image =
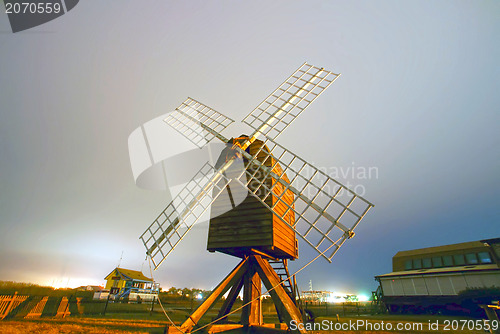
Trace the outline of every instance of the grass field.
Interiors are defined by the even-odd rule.
[[[36,320],[14,320],[0,321],[0,333],[11,334],[40,333],[47,333],[51,334],[64,333],[95,333],[102,334],[107,333],[111,334],[146,333],[163,333],[166,323],[157,321],[112,319],[76,318],[67,318],[59,320],[48,319]]]
[[[27,310],[34,306],[27,301],[11,311],[9,316],[0,322],[0,333],[12,334],[37,333],[98,333],[122,334],[129,333],[144,333],[161,334],[170,323],[159,304],[139,303],[106,302],[102,300],[94,300],[88,296],[80,296],[76,294],[69,298],[70,302],[68,309],[71,315],[63,319],[55,317],[63,295],[51,295],[48,300],[40,318],[29,320],[23,318],[28,314]],[[313,312],[316,317],[315,327],[306,328],[315,333],[485,333],[481,330],[469,330],[467,324],[476,324],[480,319],[461,317],[421,315],[398,315],[378,314],[381,310],[368,303],[345,303],[341,304],[309,304],[305,306]],[[192,299],[180,298],[164,298],[162,303],[172,320],[177,324],[184,322],[201,301]],[[279,323],[274,305],[270,300],[263,300],[262,309],[265,323],[273,324]],[[217,316],[217,310],[223,305],[221,300],[201,320],[200,325],[207,324]],[[229,320],[235,323],[239,321],[240,311],[229,316]],[[234,303],[234,308],[239,308],[243,302],[239,300]],[[459,329],[451,326],[452,320],[459,324]],[[460,326],[459,320],[467,325]],[[475,325],[470,329],[479,329]],[[450,322],[446,328],[446,321]]]
[[[12,334],[37,333],[98,333],[120,334],[133,333],[146,333],[159,334],[164,332],[164,328],[170,322],[164,317],[153,316],[154,319],[136,319],[132,313],[126,314],[113,314],[113,316],[105,316],[88,317],[72,316],[64,319],[44,318],[36,320],[6,320],[0,321],[0,333]],[[316,320],[317,328],[312,328],[312,333],[375,333],[379,334],[396,333],[486,333],[480,330],[468,330],[465,326],[464,330],[453,330],[444,328],[445,320],[461,320],[474,321],[478,319],[471,319],[452,317],[416,315],[376,315],[372,316],[340,317],[338,322],[336,317],[321,317]],[[346,326],[350,323],[356,323],[361,320],[366,326],[358,327],[356,332],[347,327],[343,330],[335,330],[335,324]],[[323,330],[317,326],[323,323],[331,324],[333,330]],[[437,328],[429,328],[429,322],[435,323],[440,322]],[[395,328],[399,324],[408,328],[399,330]],[[391,326],[392,330],[387,330],[387,326]],[[385,327],[380,327],[383,322]]]

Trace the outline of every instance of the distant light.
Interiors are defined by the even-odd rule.
[[[56,289],[75,288],[82,286],[93,285],[101,285],[100,281],[95,280],[86,278],[72,277],[66,277],[62,278],[51,278],[44,281],[36,281],[32,283],[43,285],[41,286],[50,286]]]
[[[329,295],[327,299],[327,302],[332,303],[343,303],[346,301],[345,296],[345,294],[343,293],[334,292]]]
[[[358,300],[362,302],[364,302],[369,301],[369,297],[365,295],[361,294],[359,295],[358,296]]]
[[[198,293],[196,296],[197,299],[200,300],[204,297],[203,296],[201,293]]]

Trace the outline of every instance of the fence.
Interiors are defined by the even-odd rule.
[[[27,296],[21,296],[17,295],[17,291],[13,296],[3,295],[0,296],[0,320],[4,319],[9,313],[10,311],[14,309],[22,303],[29,297]]]
[[[30,319],[45,317],[63,318],[69,316],[96,317],[127,318],[132,315],[136,319],[152,319],[163,320],[165,317],[156,297],[153,301],[132,302],[125,299],[117,301],[109,300],[94,300],[90,295],[82,296],[75,295],[63,296],[42,296],[38,295],[20,296],[16,294],[8,296],[0,296],[0,320],[5,318]],[[344,303],[318,303],[304,302],[304,307],[313,313],[313,317],[336,316],[357,316],[363,314],[372,314],[377,312],[373,304],[360,302]],[[183,322],[195,310],[201,301],[195,298],[182,300],[162,297],[162,305],[176,322]],[[278,321],[274,304],[269,300],[264,299],[262,307],[265,322],[274,323]],[[206,316],[210,317],[217,317],[217,311],[224,301],[220,301]],[[230,321],[239,321],[240,311],[230,316]],[[235,303],[234,308],[241,307],[241,299]]]
[[[357,316],[365,314],[374,314],[383,312],[380,306],[375,304],[371,302],[354,302],[332,303],[320,302],[322,303],[314,302],[304,302],[304,308],[311,310],[315,317],[334,316]]]
[[[41,296],[37,295],[25,296],[18,295],[17,292],[12,295],[0,295],[0,321],[6,318],[29,319],[47,317],[64,318],[71,315],[78,316],[103,316],[107,314],[134,314],[147,316],[154,313],[159,314],[160,310],[157,299],[147,302],[130,302],[127,300],[114,301],[110,300],[95,300],[90,297],[78,297],[74,295],[66,296]],[[185,310],[186,314],[191,311],[194,303],[188,303],[176,304],[176,310]]]

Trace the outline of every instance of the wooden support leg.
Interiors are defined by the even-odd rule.
[[[285,317],[284,319],[283,315],[285,312],[285,310],[282,304],[274,304],[275,308],[278,318],[279,322],[282,323],[286,322]]]
[[[242,277],[239,281],[234,284],[232,288],[222,306],[218,314],[217,318],[220,319],[217,323],[222,323],[228,319],[225,317],[231,310],[243,286],[243,279]]]
[[[243,298],[243,304],[251,303],[242,309],[241,317],[241,321],[242,325],[258,325],[262,324],[261,315],[261,301],[259,297],[261,293],[261,280],[256,270],[254,265],[249,265],[249,268],[245,274],[243,278],[244,285]]]
[[[288,326],[293,320],[297,325],[303,322],[300,312],[293,301],[280,283],[280,280],[275,272],[268,262],[260,256],[256,255],[250,257],[251,263],[254,265],[264,284],[268,290],[277,308],[284,310],[282,315]],[[303,330],[298,329],[293,332],[305,334],[307,333],[304,328]]]
[[[191,331],[201,318],[233,285],[242,279],[243,275],[248,267],[248,258],[241,261],[233,270],[211,293],[207,298],[189,317],[180,327],[181,331],[185,333]]]

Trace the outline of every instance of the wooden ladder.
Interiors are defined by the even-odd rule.
[[[292,283],[292,277],[291,279],[288,269],[287,262],[286,258],[282,260],[268,260],[269,263],[273,269],[274,269],[280,280],[280,282],[283,282],[282,285],[285,289],[285,290],[289,295],[291,299],[295,301],[296,296],[294,287]]]

